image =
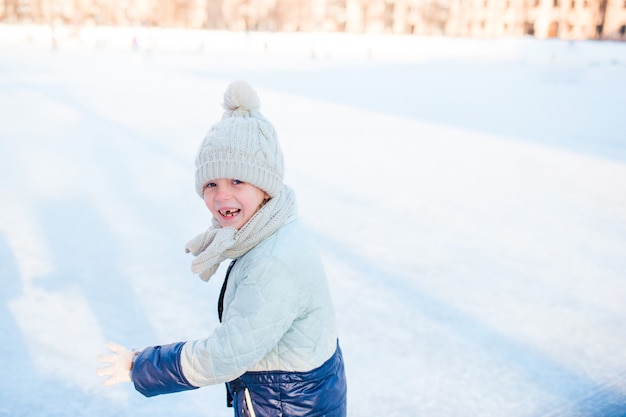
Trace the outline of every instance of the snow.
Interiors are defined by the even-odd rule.
[[[349,384],[349,416],[401,416],[626,416],[626,125],[622,106],[626,91],[626,44],[523,39],[482,40],[363,35],[238,33],[106,28],[56,29],[58,49],[51,49],[50,28],[0,25],[0,332],[0,416],[230,416],[222,386],[145,399],[129,384],[106,388],[94,372],[109,340],[134,348],[204,337],[217,324],[216,304],[221,278],[205,283],[191,273],[183,245],[209,224],[209,213],[193,190],[193,158],[204,132],[221,116],[221,97],[228,82],[244,77],[258,89],[264,114],[276,125],[286,157],[288,183],[297,191],[300,213],[315,238],[325,262],[336,307]],[[140,48],[130,48],[135,35]]]

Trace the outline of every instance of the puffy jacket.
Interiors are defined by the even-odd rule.
[[[335,354],[320,367],[308,372],[248,372],[228,384],[228,388],[233,398],[233,406],[235,410],[235,417],[303,417],[346,417],[346,385],[343,361],[341,350],[338,345]]]
[[[341,353],[337,343],[337,333],[332,303],[324,271],[319,257],[302,224],[296,219],[291,219],[270,237],[238,259],[231,271],[224,295],[222,322],[208,338],[145,349],[135,360],[132,378],[136,388],[146,396],[155,395],[232,381],[231,388],[237,388],[237,380],[246,382],[246,376],[268,373],[285,378],[292,377],[306,386],[309,378],[318,378],[320,373],[326,375],[320,387],[327,383],[327,389],[335,394],[328,399],[336,404],[336,409],[345,409],[345,381]],[[257,405],[279,401],[279,389],[251,390],[252,401]],[[314,395],[301,400],[315,411],[315,401],[327,401]],[[299,390],[298,385],[282,385],[281,390]],[[233,389],[235,400],[241,402],[239,391]],[[341,373],[339,378],[332,377],[333,372]]]

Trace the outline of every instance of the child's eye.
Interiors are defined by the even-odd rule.
[[[243,184],[245,182],[235,179],[233,179],[232,182],[235,185]]]
[[[212,188],[216,186],[216,184],[212,182],[208,183],[205,186],[205,188]]]

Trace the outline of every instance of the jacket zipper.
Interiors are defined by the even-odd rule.
[[[256,417],[256,416],[250,394],[248,388],[244,388],[244,401],[250,417]]]

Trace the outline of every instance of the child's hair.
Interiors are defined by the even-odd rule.
[[[246,81],[233,81],[224,93],[224,113],[222,119],[213,126],[206,135],[196,156],[196,190],[201,197],[205,186],[211,180],[222,179],[237,179],[255,186],[263,190],[272,198],[282,190],[284,175],[284,160],[274,127],[260,112],[260,100],[255,90]]]

